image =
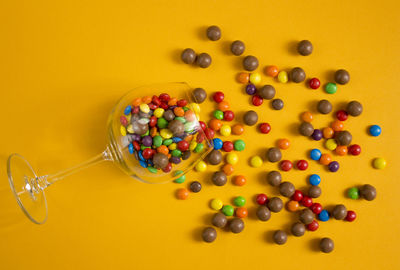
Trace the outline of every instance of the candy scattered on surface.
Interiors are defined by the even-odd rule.
[[[370,125],[369,131],[370,135],[376,137],[380,135],[382,131],[380,126],[376,125],[372,125],[371,127]]]
[[[311,54],[313,51],[313,47],[312,43],[308,40],[303,40],[298,43],[297,48],[298,53],[303,56],[307,56]]]
[[[375,158],[373,161],[373,165],[375,169],[384,169],[387,165],[387,163],[385,159],[380,157],[379,158]]]

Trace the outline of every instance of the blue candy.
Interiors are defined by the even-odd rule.
[[[380,126],[376,125],[372,125],[371,127],[370,125],[369,131],[370,135],[374,136],[375,137],[379,136],[380,135],[382,131]]]
[[[213,141],[214,149],[217,150],[221,149],[223,145],[223,141],[222,140],[218,138],[214,138]]]
[[[320,150],[318,149],[312,149],[310,153],[310,157],[313,161],[314,160],[318,161],[321,157],[322,154]]]
[[[128,146],[129,153],[132,154],[134,153],[134,148],[132,143],[131,142]]]
[[[125,108],[124,113],[125,115],[129,115],[131,113],[132,107],[133,106],[129,105]]]
[[[329,220],[330,216],[328,211],[326,210],[322,210],[320,214],[318,216],[319,220],[325,222]]]
[[[312,174],[309,178],[309,181],[311,185],[316,186],[320,184],[321,180],[320,176],[316,174]]]
[[[145,159],[142,154],[142,150],[138,152],[138,154],[140,161],[145,161]]]
[[[176,143],[182,141],[182,138],[178,137],[173,137],[172,139],[174,143]]]
[[[139,162],[142,167],[147,168],[148,166],[148,164],[144,161],[140,160]]]

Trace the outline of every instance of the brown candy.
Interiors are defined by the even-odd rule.
[[[206,98],[207,98],[207,94],[205,90],[202,88],[195,88],[192,93],[194,98],[195,102],[199,104],[203,103]]]
[[[208,161],[209,164],[213,165],[217,165],[221,163],[223,158],[222,155],[222,154],[219,150],[215,150],[215,149],[209,153],[207,157]]]
[[[169,122],[173,120],[174,120],[175,116],[175,115],[172,110],[166,110],[163,115],[164,119],[168,121]]]
[[[192,192],[197,193],[201,191],[202,187],[201,183],[197,181],[193,181],[192,183],[191,181],[190,187],[189,187]]]
[[[269,184],[273,186],[277,186],[281,183],[282,179],[281,173],[277,171],[270,171],[267,176],[267,180]]]
[[[322,192],[320,187],[318,186],[311,186],[308,191],[308,196],[312,198],[316,198],[320,197],[320,196]]]
[[[375,200],[377,193],[376,189],[372,185],[366,184],[362,186],[360,190],[360,195],[365,199],[369,201]]]
[[[332,216],[336,219],[338,220],[342,220],[346,217],[347,213],[347,209],[346,208],[343,204],[340,204],[335,206],[332,212]]]
[[[194,50],[190,48],[187,48],[183,50],[181,54],[181,59],[184,63],[189,64],[193,64],[195,62],[196,58],[196,54]]]
[[[255,111],[251,110],[245,113],[243,117],[243,120],[245,124],[251,126],[256,124],[258,120],[258,115]]]
[[[249,55],[250,56],[246,56],[243,60],[243,66],[245,70],[249,71],[253,71],[257,69],[259,64],[259,62],[257,58],[255,56]]]
[[[168,165],[169,161],[168,156],[162,153],[157,153],[153,155],[152,161],[153,163],[155,168],[159,169],[163,169]]]
[[[213,26],[208,27],[206,32],[208,39],[210,39],[212,41],[216,41],[220,39],[221,37],[221,29],[217,26],[213,25]]]
[[[290,80],[296,83],[299,83],[304,81],[306,77],[305,71],[301,68],[300,67],[296,67],[292,69],[289,74]]]
[[[188,151],[184,151],[182,154],[182,160],[186,160],[190,158],[191,154],[191,152],[189,149]]]
[[[268,161],[274,163],[280,161],[282,157],[282,154],[279,148],[274,147],[267,149],[267,153],[266,156]]]
[[[300,210],[299,218],[302,223],[306,225],[310,224],[314,220],[315,216],[313,212],[309,209],[307,208]]]
[[[334,78],[337,83],[343,85],[348,83],[350,79],[350,75],[347,70],[341,69],[340,69],[335,72]]]
[[[322,238],[320,242],[320,250],[325,253],[329,253],[333,251],[334,249],[334,243],[332,239],[328,238]]]
[[[306,228],[304,224],[300,222],[297,222],[293,224],[291,228],[291,232],[294,236],[299,237],[304,235]]]
[[[312,135],[314,131],[314,129],[313,125],[307,122],[304,122],[300,124],[299,129],[299,133],[304,136],[308,137]]]
[[[276,110],[279,110],[283,109],[284,105],[284,103],[282,99],[276,99],[272,100],[271,104],[272,108]]]
[[[277,232],[276,230],[273,236],[273,239],[276,244],[281,245],[285,244],[287,241],[287,233],[281,230],[277,230]]]
[[[285,181],[286,182],[282,182],[279,186],[279,190],[281,195],[285,197],[291,197],[295,192],[295,187],[292,183]]]
[[[184,125],[181,121],[177,120],[171,120],[168,125],[168,129],[172,132],[174,136],[178,136],[183,134],[184,132]]]
[[[332,104],[327,100],[323,99],[318,102],[317,107],[318,112],[320,112],[322,114],[327,114],[331,112],[332,110]]]
[[[345,146],[350,145],[350,144],[352,140],[352,136],[350,132],[346,131],[340,131],[335,137],[336,142],[340,145],[344,145]]]
[[[300,55],[306,56],[310,55],[313,51],[313,46],[311,42],[307,40],[303,40],[298,43],[297,50]]]
[[[141,135],[145,134],[148,130],[148,125],[146,124],[142,124],[137,121],[132,123],[133,130],[135,134]]]
[[[210,55],[206,53],[202,53],[198,55],[196,59],[196,63],[199,67],[204,68],[206,68],[210,66],[212,62],[212,59]]]
[[[272,197],[269,201],[267,207],[268,205],[269,210],[276,213],[281,211],[283,207],[283,203],[281,199],[278,197]]]
[[[265,85],[258,89],[258,94],[261,98],[269,100],[274,98],[276,92],[274,87],[271,85]]]
[[[256,212],[256,214],[259,220],[263,221],[267,221],[269,220],[271,216],[271,212],[270,211],[266,206],[262,205],[263,206],[259,206]]]
[[[221,228],[225,227],[228,221],[225,215],[221,213],[216,213],[213,217],[211,223],[216,227]]]
[[[239,56],[243,54],[245,50],[245,45],[242,41],[238,40],[237,40],[233,42],[232,41],[231,47],[231,51],[234,55]]]
[[[362,104],[357,101],[352,101],[348,103],[346,110],[349,115],[354,116],[358,116],[362,113],[363,109]]]
[[[235,233],[239,233],[243,231],[245,225],[244,224],[243,220],[239,218],[233,218],[229,223],[229,227],[232,232]]]
[[[227,181],[227,177],[225,173],[220,171],[216,172],[215,172],[212,177],[212,182],[217,186],[221,186],[225,185]]]
[[[203,242],[204,241],[208,243],[210,243],[212,242],[216,239],[217,235],[217,234],[216,230],[212,227],[207,227],[203,230],[202,235]]]

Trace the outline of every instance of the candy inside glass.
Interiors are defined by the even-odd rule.
[[[192,89],[185,83],[169,83],[139,87],[132,90],[122,97],[113,108],[109,116],[107,125],[108,141],[106,148],[103,152],[89,160],[68,169],[51,174],[43,175],[39,176],[24,157],[15,153],[9,156],[7,163],[7,170],[10,186],[20,207],[27,217],[33,222],[37,224],[43,224],[47,219],[48,213],[48,209],[44,190],[49,186],[58,181],[85,168],[104,161],[111,161],[115,164],[128,175],[140,181],[147,183],[164,183],[169,182],[183,175],[193,168],[197,162],[204,158],[212,148],[212,142],[206,138],[203,131],[200,127],[198,114],[196,113],[194,118],[189,122],[190,130],[185,130],[185,136],[192,134],[194,144],[198,144],[196,141],[198,136],[202,137],[202,149],[195,151],[191,151],[190,156],[178,164],[172,164],[172,169],[168,172],[158,169],[154,169],[149,158],[150,167],[145,168],[147,165],[143,163],[143,156],[138,154],[140,150],[132,150],[132,137],[128,131],[128,136],[124,136],[122,131],[121,116],[127,116],[126,109],[134,100],[145,96],[149,97],[158,96],[162,93],[167,93],[172,97],[187,100],[186,110],[190,109],[194,112],[198,110],[195,98],[192,93]],[[142,112],[139,117],[128,117],[129,123],[135,125],[138,120],[142,124],[147,122],[146,117],[151,118],[152,110],[147,114]]]

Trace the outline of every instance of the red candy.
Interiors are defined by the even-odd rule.
[[[262,193],[260,194],[258,194],[256,198],[256,202],[260,205],[265,205],[268,199],[267,195]]]
[[[311,78],[313,79],[310,79],[309,84],[310,88],[313,89],[318,89],[320,87],[320,83],[319,79],[315,78]]]
[[[228,152],[232,151],[234,148],[234,144],[230,141],[225,141],[223,144],[223,148],[222,146],[223,151]]]
[[[121,116],[120,119],[120,121],[123,126],[127,126],[128,124],[128,122],[125,116]]]
[[[255,95],[252,97],[252,104],[255,106],[259,106],[263,104],[263,98],[259,97],[261,96]]]
[[[143,150],[142,154],[145,159],[150,159],[154,154],[155,152],[156,151],[150,148],[147,148]]]
[[[303,196],[303,197],[300,202],[303,206],[308,207],[310,207],[313,203],[312,198],[307,196]]]
[[[299,160],[296,164],[297,168],[300,170],[306,170],[308,167],[308,162],[305,160]]]
[[[345,220],[351,222],[354,221],[356,218],[356,213],[354,211],[350,210],[346,212],[348,213],[347,214],[345,219],[347,219]]]
[[[207,126],[206,125],[203,121],[199,121],[199,124],[202,130],[205,130]]]
[[[134,106],[132,109],[132,114],[138,114],[140,109],[139,110],[139,106]]]
[[[259,126],[259,128],[260,132],[264,134],[268,134],[271,130],[271,128],[270,124],[266,123],[261,123]]]
[[[169,163],[168,164],[163,170],[163,172],[167,173],[171,171],[172,167],[172,165],[173,164]]]
[[[159,95],[159,99],[163,102],[166,103],[170,100],[170,96],[166,93],[163,93]]]
[[[315,220],[314,220],[309,224],[307,225],[307,229],[310,231],[316,231],[319,227],[319,223]]]
[[[282,162],[281,160],[280,166],[281,170],[286,171],[290,171],[292,169],[293,165],[291,161],[287,160],[283,160]]]
[[[313,203],[310,207],[310,211],[311,209],[314,214],[318,214],[322,212],[323,209],[321,204],[317,203]]]
[[[224,94],[221,92],[216,92],[213,96],[214,101],[218,103],[222,102],[224,99]]]
[[[140,145],[137,141],[133,141],[133,143],[132,143],[134,147],[135,150],[138,151],[140,150]]]
[[[232,121],[234,118],[234,112],[229,110],[226,110],[224,113],[224,120],[227,121]]]
[[[158,106],[160,106],[161,102],[161,101],[155,94],[152,98],[152,103]]]
[[[196,142],[199,143],[203,142],[205,138],[205,134],[203,132],[199,132],[196,139]]]
[[[187,151],[189,148],[189,143],[187,141],[183,140],[181,142],[180,140],[177,144],[177,148],[181,151]]]
[[[178,107],[183,107],[187,105],[188,103],[188,101],[186,99],[182,99],[178,101],[177,104]]]
[[[148,105],[151,110],[156,110],[154,109],[158,108],[158,105],[157,105],[153,103],[149,103]]]
[[[295,201],[301,201],[303,199],[303,195],[302,191],[298,190],[295,190],[295,192],[292,196],[291,199]]]
[[[361,152],[361,147],[359,145],[355,144],[348,147],[348,153],[352,154],[350,155],[358,156]]]
[[[210,128],[207,128],[204,130],[205,136],[208,137],[206,138],[210,140],[214,138],[215,134],[215,131],[214,130]]]
[[[342,110],[338,110],[340,111],[337,111],[336,116],[339,121],[344,121],[348,119],[348,115],[346,111]]]
[[[153,116],[150,117],[149,126],[152,127],[156,126],[157,122],[157,117]]]
[[[159,107],[165,110],[169,108],[169,105],[166,103],[161,103]]]

